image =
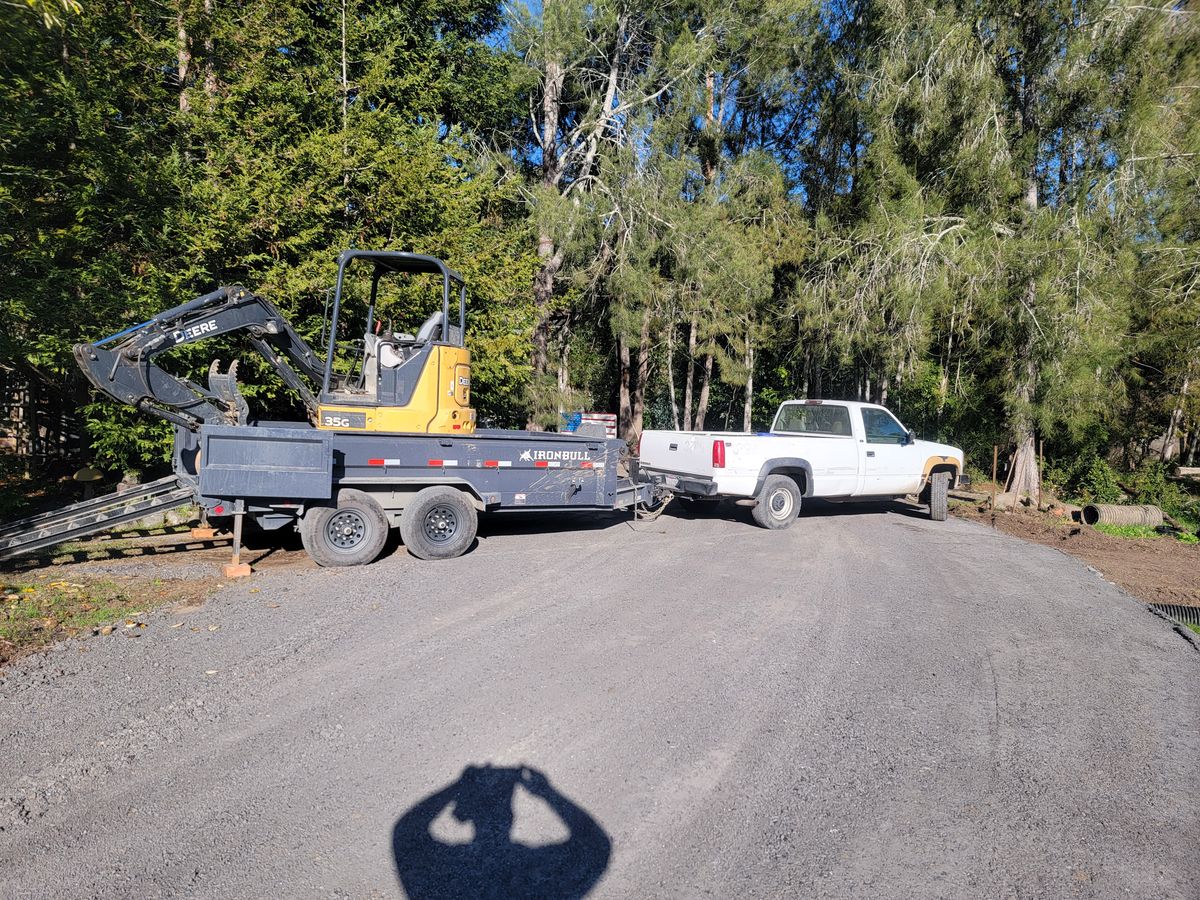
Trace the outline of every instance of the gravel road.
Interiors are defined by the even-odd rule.
[[[1188,898],[1200,897],[1200,652],[1143,607],[1072,558],[965,521],[934,523],[901,506],[819,508],[782,533],[752,528],[743,510],[638,524],[535,519],[487,524],[475,551],[455,561],[422,564],[400,550],[364,569],[320,570],[303,560],[222,587],[202,608],[155,612],[141,636],[72,641],[0,673],[0,896],[17,898],[518,897]],[[166,557],[139,564],[175,573],[190,562]]]

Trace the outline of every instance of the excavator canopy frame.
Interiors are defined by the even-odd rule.
[[[337,326],[341,308],[347,266],[359,259],[373,264],[369,304],[367,314],[367,331],[371,331],[377,297],[379,279],[388,274],[434,274],[442,277],[442,320],[444,325],[439,343],[460,347],[465,347],[465,320],[466,286],[462,276],[439,259],[433,256],[396,251],[375,251],[350,249],[339,254],[336,286],[326,331],[327,341],[324,377],[321,394],[329,395],[334,378],[334,364],[337,347]],[[450,311],[452,291],[457,288],[458,307],[457,328],[450,327]]]

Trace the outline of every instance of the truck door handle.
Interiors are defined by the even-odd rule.
[[[872,459],[875,455],[875,451],[870,451],[869,449],[866,453],[867,458],[868,457],[872,457]]]

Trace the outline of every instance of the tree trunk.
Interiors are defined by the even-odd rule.
[[[715,145],[716,140],[714,107],[715,103],[715,75],[714,71],[708,71],[705,76],[706,96],[705,124],[700,151],[702,175],[706,185],[711,185],[715,176],[717,156],[719,150]]]
[[[212,34],[215,5],[215,0],[204,0],[204,21],[205,33],[203,45],[204,59],[204,75],[203,86],[206,99],[210,112],[214,104],[217,90],[217,81],[214,62],[214,40]]]
[[[191,59],[191,44],[184,18],[184,5],[180,0],[177,11],[176,21],[177,31],[177,80],[179,91],[178,103],[180,112],[187,113],[190,109],[190,104],[187,92],[187,82],[189,75]]]
[[[693,390],[695,367],[696,334],[697,330],[697,315],[693,313],[690,325],[687,349],[683,420],[683,431],[690,431],[692,427]]]
[[[570,329],[569,324],[564,324],[560,334],[560,341],[557,372],[558,402],[558,411],[560,415],[566,411],[564,407],[570,396],[569,356],[570,348]]]
[[[1160,454],[1160,460],[1165,462],[1172,458],[1171,447],[1179,431],[1190,386],[1190,365],[1189,374],[1185,374],[1177,400],[1171,414],[1163,441],[1163,445]]]
[[[745,394],[743,414],[743,431],[750,432],[752,425],[753,398],[754,386],[754,351],[753,344],[748,341],[745,357],[745,362],[748,370]]]
[[[1032,357],[1031,337],[1023,351],[1025,358],[1019,370],[1016,390],[1017,408],[1013,416],[1012,431],[1016,448],[1013,456],[1008,490],[1016,494],[1017,498],[1036,497],[1040,489],[1040,477],[1031,409],[1035,394],[1038,374],[1036,364]]]
[[[695,430],[700,431],[704,430],[710,394],[710,386],[713,363],[713,354],[707,354],[704,359],[703,371],[699,393],[695,425]]]
[[[618,436],[629,441],[632,425],[631,382],[630,352],[628,344],[623,336],[618,336],[618,362],[619,366],[618,401]]]
[[[631,395],[631,408],[630,433],[626,439],[635,442],[639,439],[643,429],[646,392],[649,379],[650,351],[650,336],[651,314],[649,309],[644,311],[639,339],[637,362],[636,382]]]
[[[673,430],[680,431],[680,420],[679,409],[674,380],[673,361],[673,351],[675,327],[672,323],[667,329],[667,355],[666,364],[664,368],[671,404]]]
[[[532,338],[531,364],[535,381],[545,375],[548,365],[549,321],[556,277],[563,260],[563,247],[556,247],[554,237],[546,227],[539,229],[537,250],[540,266],[534,277],[533,292],[535,314]],[[542,117],[540,142],[542,153],[542,186],[548,189],[556,189],[560,175],[559,126],[562,88],[565,80],[565,70],[560,59],[547,60],[541,113]],[[528,425],[531,429],[537,427],[531,418]]]

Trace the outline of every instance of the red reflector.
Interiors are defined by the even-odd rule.
[[[487,460],[483,462],[485,467],[499,467],[499,461],[495,460]]]
[[[453,424],[452,427],[453,430],[460,430],[461,428],[461,424]]]
[[[443,460],[439,459],[429,459],[427,462],[428,465],[438,467],[443,466]]]
[[[220,505],[213,508],[214,514],[220,515],[224,513],[224,505]]]
[[[385,459],[368,459],[368,465],[373,466],[385,466]]]
[[[725,442],[722,440],[714,440],[712,447],[712,464],[713,468],[725,468]]]
[[[535,467],[542,468],[548,468],[548,461],[535,461]]]

